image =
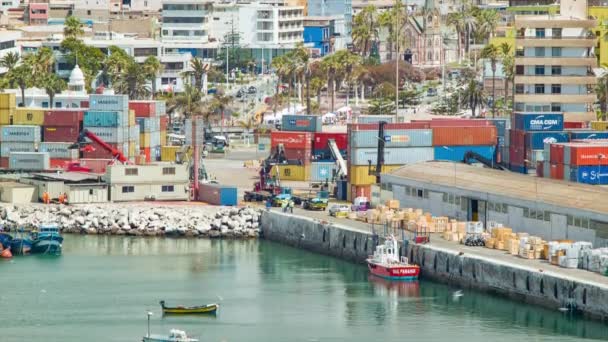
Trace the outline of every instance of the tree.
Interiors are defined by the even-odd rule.
[[[40,77],[40,84],[42,88],[44,88],[46,93],[49,97],[50,108],[53,108],[54,101],[55,95],[63,91],[63,90],[67,89],[67,85],[65,81],[57,76],[56,74],[52,73],[47,73]]]
[[[20,88],[21,92],[21,106],[24,107],[25,105],[25,89],[29,87],[33,84],[33,78],[32,69],[27,63],[23,63],[13,68],[8,74],[7,77],[10,84],[15,85]]]
[[[462,97],[461,98],[462,104],[468,106],[471,110],[472,116],[475,117],[477,107],[485,103],[486,97],[483,88],[482,84],[472,78],[468,83],[463,91]]]
[[[458,55],[459,63],[462,58],[462,52],[463,34],[465,31],[465,17],[464,12],[459,11],[449,13],[447,17],[446,24],[453,27],[457,34]]]
[[[98,82],[107,86],[111,86],[118,77],[128,66],[132,61],[132,57],[127,54],[123,49],[116,46],[108,46],[109,53],[103,60],[101,73],[98,77]]]
[[[253,116],[248,116],[247,119],[241,120],[237,124],[246,131],[247,135],[247,146],[249,147],[250,144],[249,139],[249,133],[250,133],[260,125],[258,124]]]
[[[376,6],[370,5],[366,7],[353,18],[352,36],[353,44],[358,52],[360,52],[362,56],[369,57],[369,53],[371,48],[370,44],[372,40],[376,40],[378,36],[378,32],[376,18]]]
[[[495,117],[496,112],[495,111],[496,102],[495,85],[495,76],[497,67],[497,63],[500,57],[501,52],[498,47],[492,44],[488,44],[490,45],[485,46],[481,53],[481,57],[489,60],[491,65],[492,75],[492,117]],[[506,93],[506,88],[505,91]]]
[[[380,27],[386,28],[388,32],[387,42],[388,54],[389,52],[388,60],[392,60],[393,50],[393,45],[395,37],[394,35],[395,23],[395,16],[393,10],[386,10],[379,14],[377,20]]]
[[[212,101],[210,106],[214,112],[221,112],[221,124],[222,134],[223,134],[225,115],[225,111],[232,102],[233,100],[232,96],[227,95],[221,90],[214,94]]]
[[[152,97],[156,96],[156,81],[158,74],[163,70],[163,66],[158,59],[154,56],[148,56],[145,60],[142,66],[146,79],[151,82]]]
[[[494,10],[485,9],[477,11],[475,18],[477,30],[476,35],[478,40],[487,41],[492,36],[495,31],[498,24],[499,18],[498,12]]]
[[[608,64],[603,63],[601,66],[603,73],[599,78],[595,88],[595,91],[597,95],[600,107],[601,114],[601,118],[604,122],[606,120],[608,109]]]
[[[191,59],[190,64],[192,70],[187,72],[187,75],[194,78],[194,85],[197,89],[201,90],[203,86],[202,82],[204,76],[207,72],[208,66],[202,59],[194,57],[196,58]]]
[[[61,43],[61,48],[64,53],[68,64],[74,66],[78,64],[83,72],[85,79],[85,84],[87,88],[87,91],[92,92],[91,86],[92,82],[98,75],[102,67],[102,63],[106,57],[99,48],[98,48],[84,44],[81,40],[74,38],[66,38]]]
[[[54,72],[55,57],[52,50],[47,47],[43,47],[35,53],[28,54],[23,57],[23,62],[27,64],[31,67],[33,76],[32,83],[37,84],[43,80],[45,75],[49,74]]]
[[[113,86],[116,92],[119,93],[128,95],[130,99],[143,99],[149,96],[150,90],[147,85],[148,77],[143,65],[138,64],[133,58],[130,62],[115,79]]]
[[[512,53],[511,46],[508,42],[503,42],[500,46],[500,52],[502,60],[502,65],[504,77],[504,100],[503,102],[505,106],[505,111],[508,106],[507,96],[508,97],[509,82],[514,80],[514,76],[515,72],[514,67],[514,57]]]
[[[167,107],[168,112],[181,112],[185,119],[192,117],[204,114],[204,109],[201,102],[202,98],[202,93],[188,82],[185,82],[183,91],[175,96],[174,100],[170,101],[171,104]]]
[[[394,100],[389,100],[382,98],[376,99],[371,100],[369,106],[366,111],[369,115],[383,115],[395,112],[395,104]]]
[[[63,33],[65,38],[78,38],[84,35],[84,31],[82,27],[83,26],[79,19],[77,17],[73,16],[68,16],[65,21],[64,25],[64,29]]]
[[[0,67],[6,68],[8,72],[9,71],[16,67],[20,59],[20,57],[18,53],[14,52],[9,52],[3,56],[0,60]]]

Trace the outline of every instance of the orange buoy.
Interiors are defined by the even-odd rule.
[[[9,248],[6,249],[5,249],[1,252],[0,253],[0,257],[5,258],[7,259],[12,258],[12,254]]]

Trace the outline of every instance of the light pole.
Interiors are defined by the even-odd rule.
[[[149,311],[147,313],[147,336],[149,339],[150,335],[150,318],[152,314],[153,316],[153,313]],[[197,173],[197,171],[194,172]]]

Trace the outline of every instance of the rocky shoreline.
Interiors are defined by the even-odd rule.
[[[113,204],[72,206],[27,204],[29,205],[6,205],[0,207],[0,225],[7,231],[16,231],[20,229],[30,230],[43,224],[54,223],[58,225],[62,233],[139,236],[194,237],[245,239],[259,237],[260,231],[259,226],[261,211],[250,207],[243,208],[204,206],[165,206],[161,204],[150,205],[140,204]]]

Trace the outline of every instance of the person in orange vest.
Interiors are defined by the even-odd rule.
[[[48,204],[50,203],[50,200],[48,192],[45,191],[42,196],[43,203]]]
[[[64,202],[63,203],[67,205],[68,203],[68,197],[67,193],[64,192],[63,194],[63,198]]]
[[[61,192],[58,197],[59,204],[63,204],[64,202],[64,196]]]

